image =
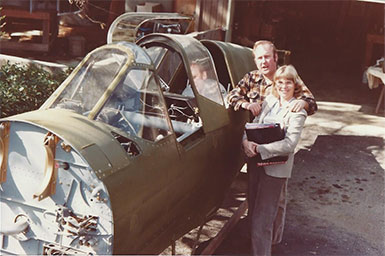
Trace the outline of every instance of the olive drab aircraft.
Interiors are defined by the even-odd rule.
[[[248,117],[245,111],[235,112],[224,100],[226,93],[249,71],[255,68],[251,49],[226,42],[206,40],[200,41],[189,35],[150,34],[141,38],[136,44],[124,42],[108,44],[90,52],[42,106],[38,110],[0,119],[0,209],[1,213],[0,254],[66,255],[71,254],[104,255],[109,254],[159,254],[174,241],[192,229],[205,223],[218,209],[231,183],[243,164],[243,158],[240,148],[244,125]]]

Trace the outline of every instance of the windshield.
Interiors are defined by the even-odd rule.
[[[127,64],[129,56],[118,48],[111,48],[94,52],[85,62],[63,90],[54,101],[50,108],[58,108],[67,109],[105,123],[118,128],[128,134],[152,141],[156,141],[171,133],[170,123],[163,97],[154,74],[150,69],[152,63],[150,58],[142,49],[135,45],[125,44],[121,43],[121,45],[129,48],[134,55],[135,61],[127,68]]]
[[[125,77],[116,88],[104,106],[96,117],[96,120],[103,122],[120,129],[131,135],[140,137],[147,140],[154,141],[158,141],[172,132],[168,121],[167,112],[163,98],[152,71],[139,69],[131,69]]]
[[[185,88],[180,86],[185,86],[187,78],[187,75],[184,69],[183,61],[177,52],[170,50],[166,48],[158,47],[152,47],[147,49],[147,52],[152,59],[157,70],[157,73],[161,80],[161,84],[162,88],[166,91],[170,91],[171,87],[171,92],[180,93],[183,88]]]
[[[51,108],[60,108],[69,109],[83,115],[88,115],[92,109],[104,93],[108,87],[119,73],[123,66],[127,61],[127,55],[122,53],[119,49],[110,49],[107,50],[96,52],[87,60],[51,106]]]

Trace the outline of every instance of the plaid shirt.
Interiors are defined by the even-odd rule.
[[[272,83],[271,81],[267,82],[263,75],[258,72],[258,69],[253,71],[249,72],[242,78],[234,89],[230,91],[227,97],[227,100],[230,105],[234,107],[234,110],[239,110],[243,102],[248,102],[252,103],[256,102],[261,103],[264,101],[265,97],[271,93]],[[302,89],[302,96],[298,99],[303,99],[308,103],[309,107],[308,111],[308,115],[312,115],[316,112],[318,108],[314,97],[308,88],[303,84]]]

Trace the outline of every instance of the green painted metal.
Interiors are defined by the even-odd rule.
[[[201,42],[206,46],[210,46],[218,48],[223,54],[229,73],[233,87],[241,80],[246,73],[257,68],[254,62],[251,48],[241,46],[236,44],[225,42],[213,40],[202,40]]]

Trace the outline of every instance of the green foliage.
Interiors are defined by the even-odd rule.
[[[68,69],[64,72],[53,74],[35,65],[29,65],[11,64],[8,62],[0,67],[0,81],[1,103],[1,117],[4,117],[38,109],[44,102],[54,91],[69,74],[72,70],[72,68]]]

